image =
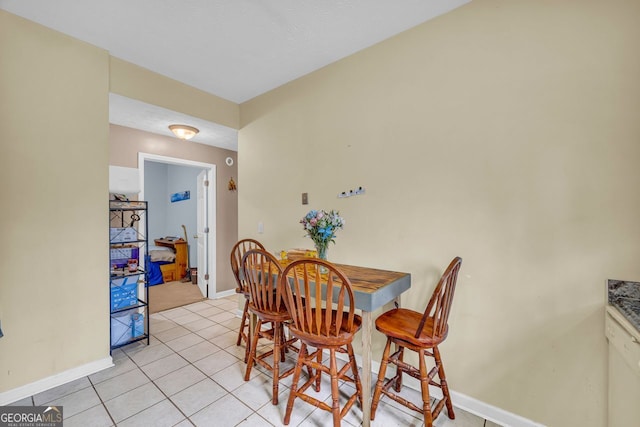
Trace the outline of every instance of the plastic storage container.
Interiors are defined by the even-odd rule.
[[[110,288],[111,294],[111,311],[117,310],[131,306],[134,306],[138,304],[138,275],[134,275],[121,278],[122,279],[112,279]]]
[[[132,337],[132,315],[131,310],[119,313],[115,313],[111,315],[111,346],[115,346],[123,344],[130,340]]]

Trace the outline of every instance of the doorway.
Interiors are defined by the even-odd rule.
[[[138,153],[138,167],[140,175],[140,182],[142,190],[139,197],[146,201],[145,193],[148,189],[145,184],[145,164],[149,166],[159,164],[168,166],[191,169],[195,176],[193,185],[196,190],[193,195],[195,203],[193,208],[196,212],[196,221],[191,223],[189,231],[183,226],[184,234],[176,232],[171,233],[188,241],[188,264],[191,270],[197,277],[192,278],[192,282],[198,286],[204,298],[214,297],[216,293],[216,272],[215,255],[216,251],[215,188],[216,165],[212,164],[145,153]],[[154,239],[165,237],[166,232],[158,236],[151,235],[149,241],[150,246],[154,244]],[[153,206],[150,206],[150,214],[153,219]],[[170,196],[167,192],[164,196],[168,201]],[[152,169],[149,167],[147,172]]]

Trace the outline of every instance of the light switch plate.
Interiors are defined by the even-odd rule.
[[[308,193],[302,193],[302,203],[303,205],[307,205],[308,203]]]

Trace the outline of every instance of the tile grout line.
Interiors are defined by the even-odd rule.
[[[250,407],[243,401],[239,399],[233,394],[233,390],[230,390],[221,384],[217,382],[194,364],[188,360],[178,352],[174,353],[184,359],[187,363],[191,365],[205,376],[206,379],[210,379],[212,381],[217,385],[223,390],[227,393],[224,395],[230,395],[240,402],[252,411],[252,415],[256,413],[259,417],[260,416],[257,412]],[[204,319],[207,319],[212,321],[218,325],[224,327],[230,330],[228,331],[235,332],[234,331],[221,324],[199,314],[194,312],[196,314],[197,314]],[[219,347],[221,352],[222,351],[223,351],[228,354],[240,361],[242,360],[233,354],[229,352],[224,348]],[[218,399],[217,399],[205,406],[205,408],[216,402],[223,398],[224,396],[223,396]],[[190,331],[190,333],[194,334],[199,336],[196,331]],[[182,351],[197,345],[198,344],[194,344],[194,345],[181,350]],[[203,410],[204,408],[201,408],[200,410],[195,413],[194,414],[194,415]],[[188,416],[187,419],[191,422],[190,418]],[[206,340],[204,341],[210,342],[210,340]],[[246,419],[241,421],[241,423],[245,421]],[[214,345],[216,344],[212,343],[210,343]]]
[[[230,299],[218,305],[214,305],[203,302],[211,307],[219,308],[220,312],[211,316],[217,316],[227,312],[233,316],[229,319],[223,320],[224,324],[203,315],[189,308],[189,305],[181,307],[185,310],[184,316],[190,316],[194,314],[198,317],[189,324],[206,320],[213,322],[208,326],[195,331],[185,327],[185,323],[178,323],[173,319],[163,316],[163,312],[153,313],[158,315],[159,320],[165,320],[171,322],[174,326],[166,330],[180,327],[189,331],[184,335],[164,341],[160,340],[155,334],[149,334],[154,340],[156,345],[163,345],[171,351],[165,356],[142,365],[134,360],[134,356],[139,352],[154,346],[153,345],[141,347],[139,349],[133,348],[128,352],[124,349],[120,350],[122,358],[121,362],[132,362],[133,366],[140,371],[149,382],[138,386],[110,398],[109,401],[131,391],[135,391],[149,383],[159,390],[163,399],[129,416],[121,421],[121,423],[132,418],[162,402],[162,400],[168,400],[183,418],[176,425],[183,423],[191,425],[196,425],[173,400],[156,382],[165,377],[179,370],[190,366],[205,377],[188,386],[172,394],[174,396],[203,381],[209,380],[218,386],[223,393],[220,398],[208,403],[193,414],[194,416],[225,397],[230,397],[236,400],[249,410],[249,414],[235,425],[239,426],[244,423],[248,419],[252,417],[256,417],[260,424],[276,426],[280,424],[274,424],[258,412],[272,404],[269,400],[255,409],[233,392],[247,383],[245,382],[232,389],[227,387],[231,387],[237,382],[231,381],[231,382],[224,380],[229,384],[225,387],[214,379],[213,376],[217,375],[235,364],[239,364],[242,371],[242,365],[238,362],[242,362],[242,358],[238,357],[235,343],[224,347],[217,345],[214,340],[231,332],[237,332],[235,326],[231,328],[234,319],[238,317],[235,313]],[[208,375],[200,368],[194,364],[203,359],[200,355],[199,350],[193,353],[194,357],[201,357],[193,362],[192,362],[179,353],[204,343],[208,343],[217,347],[228,356],[231,356],[234,361],[232,364]],[[181,360],[187,363],[185,366],[173,370],[164,374],[160,377],[153,380],[142,368],[172,355],[178,355]],[[86,376],[88,382],[97,396],[100,403],[93,406],[73,415],[74,417],[98,406],[102,406],[113,426],[117,426],[113,416],[107,408],[105,401],[98,392],[96,386],[103,382],[131,372],[132,371],[126,371],[105,380],[97,382]],[[167,345],[167,343],[190,335],[203,339],[195,344],[190,345],[177,351]],[[216,328],[221,327],[223,332],[208,339],[197,333],[215,326]],[[412,412],[406,411],[402,408],[397,408],[387,403],[392,410],[399,410],[405,414],[410,416],[418,421],[422,420]],[[258,376],[271,380],[267,372],[261,370],[256,364],[255,368],[257,376],[248,380],[251,381]],[[300,425],[313,417],[315,412],[317,416],[323,412],[314,408],[310,413],[305,416]],[[477,426],[488,427],[489,421],[483,418],[481,422],[477,421],[473,424]],[[35,406],[35,394],[29,397],[32,406]],[[208,309],[203,306],[199,306],[201,312]],[[348,426],[353,426],[351,420],[345,422]],[[158,367],[166,369],[169,365],[162,365]],[[363,424],[360,422],[356,427],[360,427]],[[231,308],[222,308],[219,306],[227,306]],[[226,336],[222,341],[228,341]],[[139,359],[144,362],[144,356]],[[70,392],[62,397],[69,396]],[[177,316],[178,319],[183,316]],[[328,395],[327,399],[331,398]],[[200,302],[193,304],[200,304]],[[203,356],[205,358],[210,356]],[[431,400],[438,400],[433,398]]]
[[[97,396],[100,401],[101,406],[103,407],[108,416],[111,421],[113,426],[117,426],[117,424],[113,418],[113,417],[106,406],[104,401],[100,395],[95,387],[95,385],[89,376],[86,377]],[[128,355],[124,354],[128,357]]]
[[[244,405],[248,407],[252,412],[253,413],[255,413],[255,411],[239,399],[236,398],[233,394],[231,390],[229,390],[222,385],[217,382],[194,364],[172,348],[168,346],[167,346],[173,353],[177,355],[181,358],[186,361],[188,365],[190,365],[197,370],[202,373],[205,377],[205,378],[209,379],[224,390],[226,392],[225,396],[230,394]],[[170,396],[167,395],[155,382],[155,381],[150,378],[142,368],[142,366],[146,366],[144,365],[140,365],[131,358],[129,356],[126,352],[125,353],[140,370],[159,391],[165,396],[167,400],[169,400],[174,407],[184,416],[186,420],[193,424],[193,423],[189,417],[174,403]],[[230,329],[223,325],[199,314],[194,312],[191,312],[195,314],[196,314],[202,318],[203,319],[207,319],[212,321],[218,325],[219,325],[228,329]],[[162,341],[155,336],[156,335],[151,334],[153,337],[166,346],[166,342]],[[236,356],[228,352],[224,349],[220,348],[221,351],[224,351],[228,354],[239,360]],[[146,408],[134,414],[127,418],[127,419],[132,417],[149,408]],[[221,398],[215,400],[207,405],[208,406],[220,400],[223,397],[219,397]],[[193,334],[198,335],[197,332],[189,330],[189,334]],[[170,374],[176,370],[173,371],[168,373],[158,378],[158,379]],[[186,348],[181,350],[182,351],[192,347],[198,344],[194,344],[194,345],[187,347]],[[177,326],[184,327],[182,324],[177,324],[179,323],[175,322]],[[181,391],[185,390],[190,387],[194,385],[192,384],[191,386],[187,387]],[[210,342],[210,341],[205,339],[205,341]],[[171,319],[167,319],[172,321],[174,321]],[[133,390],[140,388],[138,387]],[[200,411],[204,409],[203,407]],[[187,310],[192,311],[188,309],[187,307]],[[188,334],[185,334],[185,336],[188,335]],[[199,412],[198,410],[196,413]],[[165,356],[168,357],[170,356]],[[162,359],[157,359],[160,360]],[[149,362],[152,363],[154,362]]]
[[[268,401],[255,411],[252,407],[250,407],[243,401],[234,395],[233,391],[235,390],[230,390],[225,387],[217,382],[212,378],[194,365],[194,367],[204,374],[208,378],[217,384],[224,390],[225,390],[227,395],[230,395],[237,400],[251,411],[251,415],[250,415],[235,425],[240,425],[250,417],[254,415],[258,416],[268,424],[274,425],[268,421],[258,413],[258,410],[271,403],[272,402]],[[239,358],[234,354],[230,352],[225,348],[219,348],[224,352],[234,357],[239,361],[243,360]],[[226,328],[231,332],[236,332],[236,331],[225,326],[219,323],[214,321],[217,324]],[[266,374],[259,369],[257,370],[258,374],[256,375],[266,376]],[[206,319],[210,319],[201,315],[200,316]],[[192,331],[192,333],[197,334],[197,332]],[[228,310],[224,310],[222,311],[231,312]],[[196,311],[194,313],[199,315]],[[211,405],[214,401],[207,406]],[[235,315],[234,313],[234,317],[238,317]],[[192,363],[188,361],[188,359],[187,362]],[[250,380],[246,382],[252,381]],[[242,386],[236,387],[238,388]],[[221,399],[215,400],[217,401]]]
[[[167,400],[183,415],[185,419],[190,421],[188,416],[178,407],[175,404],[166,394],[148,375],[137,362],[130,357],[126,352],[124,352],[125,354],[134,364],[149,381],[150,383],[154,385],[166,399]],[[161,402],[158,402],[154,404],[137,412],[122,420],[121,422],[125,421],[156,405]],[[136,390],[146,385],[147,384],[143,384],[128,391],[124,393],[127,393],[131,391]],[[107,408],[107,413],[108,411],[109,415],[113,422],[113,419]],[[116,424],[114,420],[114,426],[117,426],[117,422]],[[151,363],[154,363],[150,361],[147,365]],[[181,420],[178,424],[183,421],[185,420]],[[177,354],[175,351],[173,353]],[[164,377],[164,375],[161,377],[160,378]],[[106,406],[105,404],[105,408],[106,410]],[[176,371],[171,371],[174,372]],[[167,375],[170,373],[166,374]]]

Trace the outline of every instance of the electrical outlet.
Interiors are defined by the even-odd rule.
[[[303,205],[307,205],[308,203],[308,193],[302,193],[302,203]]]

